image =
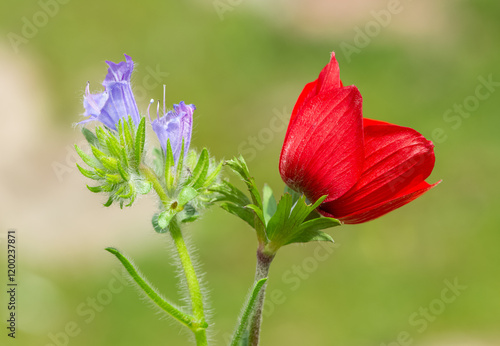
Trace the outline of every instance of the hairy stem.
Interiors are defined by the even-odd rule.
[[[199,282],[186,245],[183,238],[181,230],[175,218],[170,222],[169,229],[170,233],[174,241],[185,275],[192,306],[192,312],[195,319],[193,331],[195,334],[197,345],[207,345],[206,332],[205,330],[208,326],[205,320],[203,301]]]
[[[262,319],[262,314],[265,297],[265,291],[267,287],[267,281],[262,287],[258,294],[254,309],[254,313],[250,321],[250,326],[249,345],[254,346],[258,346],[259,342],[260,334],[260,330]],[[269,269],[274,256],[264,253],[263,248],[259,247],[257,251],[257,261],[255,277],[255,282],[256,284],[261,280],[268,277]]]
[[[145,176],[148,181],[152,183],[154,189],[158,195],[163,204],[163,205],[167,205],[169,200],[169,199],[165,191],[165,190],[158,179],[157,175],[154,172],[150,167],[142,163],[139,167],[139,171]]]

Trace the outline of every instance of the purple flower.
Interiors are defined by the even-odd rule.
[[[167,142],[169,139],[175,162],[177,162],[181,152],[183,139],[184,141],[184,155],[188,152],[191,138],[193,117],[193,113],[196,108],[193,104],[186,105],[183,100],[178,104],[173,104],[174,109],[165,113],[165,101],[163,111],[164,115],[160,118],[159,113],[159,104],[158,102],[157,118],[151,122],[153,130],[154,130],[159,140],[164,153],[166,154],[167,146]],[[149,106],[148,108],[148,116],[149,114]]]
[[[90,117],[78,124],[80,124],[95,120],[98,120],[110,129],[117,130],[116,126],[121,118],[131,116],[134,123],[138,125],[140,121],[140,115],[130,85],[130,80],[134,65],[131,57],[125,54],[126,61],[116,63],[105,61],[109,66],[107,75],[102,84],[105,88],[104,92],[97,94],[91,94],[89,90],[89,84],[87,84],[84,100],[85,116]]]

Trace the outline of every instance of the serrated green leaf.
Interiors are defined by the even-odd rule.
[[[245,207],[253,211],[257,217],[264,227],[265,227],[265,221],[264,217],[263,212],[259,207],[253,204],[250,204]]]
[[[88,178],[95,180],[100,180],[101,178],[101,177],[92,171],[84,169],[80,165],[76,164],[77,167],[81,174]]]
[[[232,203],[229,203],[225,202],[220,204],[220,207],[230,213],[238,217],[247,223],[253,228],[255,228],[255,215],[253,211],[247,208],[241,207]]]
[[[215,201],[228,201],[233,203],[241,207],[245,207],[246,205],[251,204],[250,199],[240,190],[233,185],[228,181],[223,181],[222,183],[217,185],[210,188],[210,191],[218,193],[220,195],[215,197]]]
[[[321,231],[321,230],[341,225],[338,220],[331,218],[324,217],[310,220],[302,223],[299,227],[299,229],[295,235],[286,241],[285,245],[292,243],[316,241],[328,241],[333,242],[331,236]]]
[[[167,186],[167,190],[172,190],[174,185],[174,178],[173,170],[175,169],[175,165],[172,147],[171,146],[170,140],[168,138],[165,156],[165,167],[164,167],[166,186]]]
[[[288,193],[292,196],[292,200],[294,204],[302,195],[302,194],[290,188],[289,186],[285,185],[284,193]]]
[[[178,203],[180,207],[182,207],[195,198],[199,195],[199,192],[192,187],[190,186],[185,186],[179,193],[177,200]]]
[[[241,177],[246,184],[249,191],[251,195],[253,203],[261,208],[262,208],[262,200],[259,192],[256,186],[254,179],[250,175],[247,165],[243,157],[242,158],[241,154],[239,158],[235,158],[226,162],[227,165],[236,173]]]
[[[273,215],[274,215],[277,209],[277,204],[275,199],[273,193],[272,189],[266,184],[264,184],[263,191],[262,199],[263,207],[263,214],[265,221],[266,226]]]
[[[85,163],[89,166],[94,168],[98,167],[102,167],[102,165],[99,161],[92,157],[91,157],[84,152],[75,144],[75,150],[76,150],[78,154],[84,162]]]
[[[82,127],[81,130],[82,134],[83,134],[87,141],[90,145],[98,145],[99,142],[96,136],[93,132],[88,129],[84,127]]]
[[[308,231],[301,233],[300,233],[293,237],[287,240],[284,244],[284,245],[288,245],[294,243],[306,243],[314,241],[325,241],[329,242],[334,243],[334,241],[332,237],[328,234],[322,231],[317,230],[315,231]]]
[[[136,161],[137,165],[139,165],[141,161],[145,143],[145,117],[142,117],[137,129],[135,141],[135,153]]]
[[[204,147],[200,155],[197,163],[192,173],[192,175],[188,182],[192,186],[196,189],[202,186],[208,172],[209,164],[209,155],[207,149]]]

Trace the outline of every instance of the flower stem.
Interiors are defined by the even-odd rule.
[[[165,190],[158,179],[157,175],[154,172],[150,167],[142,163],[139,167],[139,171],[145,176],[148,181],[152,183],[154,189],[158,195],[160,199],[164,205],[167,205],[169,199],[165,191]]]
[[[195,319],[192,329],[195,334],[196,341],[198,346],[208,345],[206,335],[207,324],[205,320],[203,301],[199,283],[194,267],[190,258],[188,250],[183,238],[181,230],[175,218],[170,222],[169,231],[174,241],[185,275],[192,306],[192,312]]]
[[[267,287],[267,281],[262,287],[262,288],[259,292],[255,305],[254,312],[250,322],[249,346],[258,346],[259,342],[263,308],[265,297],[265,291]],[[263,251],[263,247],[259,246],[257,253],[257,261],[255,277],[255,285],[261,280],[268,277],[269,270],[271,263],[274,258],[274,254],[267,254]]]

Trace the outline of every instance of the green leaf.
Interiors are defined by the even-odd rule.
[[[121,175],[117,174],[106,174],[105,178],[107,179],[105,180],[112,184],[117,184],[123,181]]]
[[[192,175],[188,182],[192,186],[196,189],[202,186],[208,172],[209,164],[209,156],[208,152],[206,148],[204,148],[201,153],[199,157],[198,161],[192,173]]]
[[[152,288],[150,283],[144,278],[141,275],[130,260],[123,255],[115,248],[106,248],[107,251],[117,257],[132,278],[143,291],[155,304],[182,324],[185,325],[191,329],[193,329],[193,325],[194,317],[187,314],[158,294],[156,290]]]
[[[164,162],[164,156],[163,151],[155,147],[152,151],[153,157],[153,163],[154,169],[158,176],[160,176],[163,174]]]
[[[245,182],[250,193],[251,194],[253,203],[261,208],[262,208],[262,201],[254,180],[250,175],[247,165],[243,157],[241,155],[239,158],[235,158],[226,162],[227,165],[242,178],[244,182]]]
[[[144,150],[145,138],[145,117],[142,117],[137,130],[135,141],[135,152],[136,162],[138,166],[141,162],[142,156]]]
[[[302,195],[302,194],[292,189],[288,186],[286,184],[284,193],[289,193],[292,197],[293,204],[294,203],[298,201],[298,200]]]
[[[148,181],[144,180],[136,180],[135,183],[137,192],[144,195],[149,193],[151,191],[152,187],[152,183]]]
[[[337,220],[332,218],[322,217],[323,218],[318,218],[307,221],[301,224],[296,234],[292,237],[288,239],[285,245],[293,243],[306,243],[312,241],[325,241],[334,242],[331,236],[321,231],[323,229],[339,226],[340,222]]]
[[[277,204],[275,199],[273,193],[272,189],[266,184],[264,184],[263,191],[263,214],[266,226],[273,215],[274,215],[277,209]]]
[[[101,148],[106,148],[107,146],[107,137],[108,137],[106,133],[103,129],[103,128],[99,126],[99,127],[96,128],[96,134],[99,144],[95,146]]]
[[[251,209],[255,214],[258,218],[262,224],[263,225],[265,226],[265,221],[263,211],[257,206],[253,204],[250,204],[246,206],[246,208]]]
[[[158,215],[158,220],[157,218],[158,226],[162,229],[168,229],[168,227],[170,223],[177,213],[177,210],[169,209],[162,212]]]
[[[163,234],[161,233],[166,233],[168,230],[168,228],[162,228],[159,224],[159,220],[158,222],[159,217],[159,213],[155,213],[152,218],[152,223],[154,230],[158,233]]]
[[[124,128],[124,132],[125,142],[127,148],[127,152],[134,151],[134,143],[132,135],[132,132],[133,126],[130,126],[130,122],[123,120],[122,120]]]
[[[245,332],[248,328],[250,317],[255,313],[255,309],[258,297],[260,292],[263,288],[268,278],[264,278],[255,283],[249,298],[246,305],[240,318],[240,321],[230,346],[237,346],[241,345],[240,341]]]
[[[223,165],[223,161],[221,161],[208,177],[206,179],[203,185],[204,190],[205,189],[209,187],[215,180],[219,174],[221,170]]]
[[[119,173],[123,179],[124,181],[128,181],[130,179],[130,175],[127,171],[123,169],[121,164],[118,161],[117,166]]]
[[[180,192],[178,196],[177,201],[180,207],[182,207],[195,198],[199,195],[199,192],[192,187],[190,186],[185,186]]]
[[[247,208],[243,207],[230,203],[225,202],[220,204],[220,207],[230,213],[240,218],[247,223],[253,228],[255,228],[255,215],[253,211]]]
[[[175,165],[172,148],[170,142],[169,138],[167,141],[165,164],[164,173],[165,171],[165,178],[167,190],[172,190],[174,183],[174,178],[173,171],[175,167]]]
[[[99,142],[95,134],[91,131],[84,127],[82,127],[81,130],[82,133],[86,139],[89,144],[94,146],[98,145]]]
[[[215,197],[215,201],[228,201],[234,203],[240,207],[244,207],[249,204],[251,204],[250,200],[243,192],[227,181],[222,181],[222,183],[217,185],[210,188],[210,191],[218,193],[219,195]]]

